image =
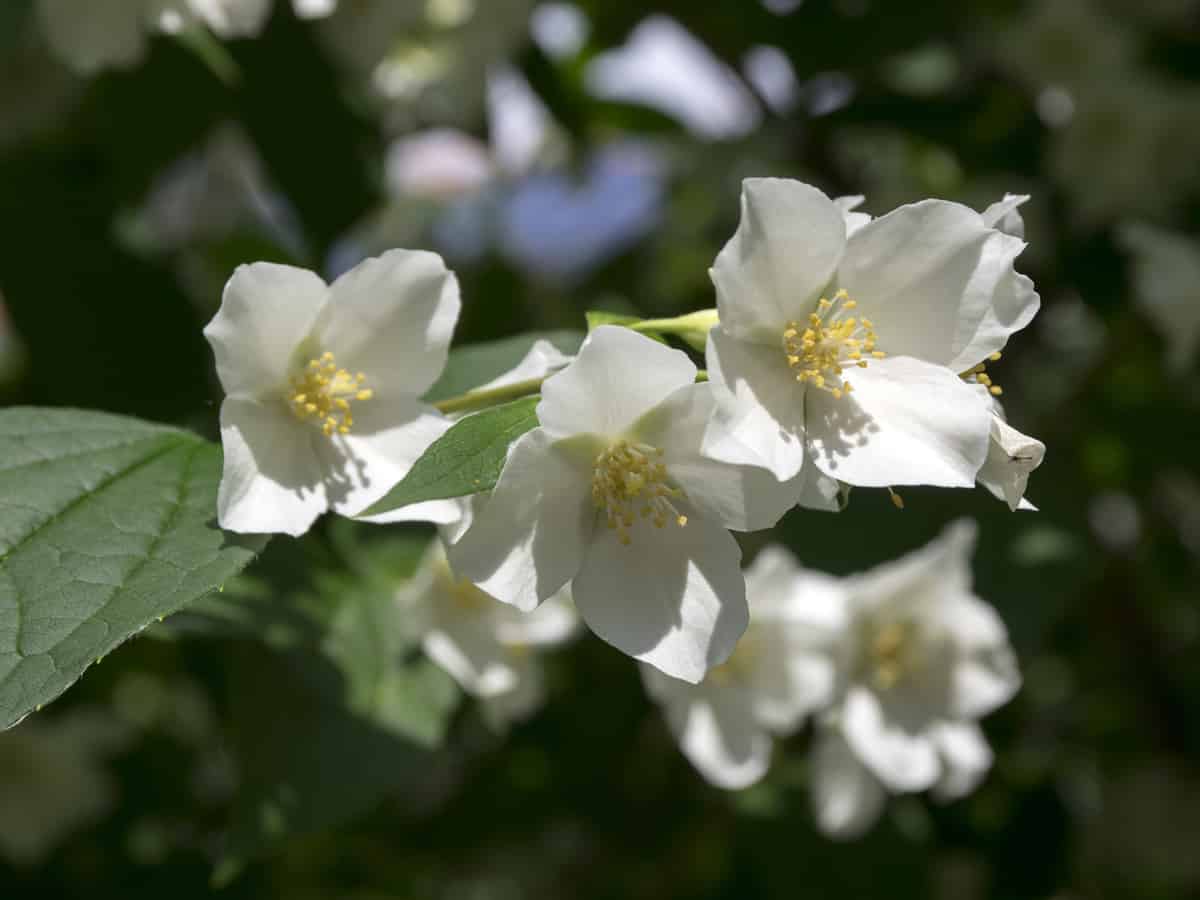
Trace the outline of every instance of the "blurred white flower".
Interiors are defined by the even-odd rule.
[[[845,642],[834,657],[839,669],[837,700],[823,716],[811,766],[817,821],[827,834],[850,838],[868,829],[881,812],[886,792],[905,793],[931,789],[946,799],[970,793],[991,765],[992,754],[976,721],[1012,698],[1021,681],[1003,622],[971,589],[970,557],[977,533],[973,523],[958,522],[923,549],[840,582],[848,614]]]
[[[155,33],[177,33],[196,24],[206,26],[222,37],[253,37],[260,33],[270,15],[273,0],[38,0],[38,10],[51,48],[61,60],[82,74],[92,74],[104,68],[134,66],[144,57],[148,35]],[[296,14],[304,18],[316,18],[329,15],[337,7],[337,0],[291,0]]]
[[[603,325],[591,333],[574,362],[545,382],[537,412],[541,424],[514,443],[495,489],[467,532],[449,551],[453,567],[495,598],[531,610],[570,581],[578,612],[594,633],[622,651],[673,676],[694,682],[726,659],[746,626],[747,616],[739,548],[725,527],[747,530],[772,525],[787,507],[774,480],[766,471],[718,464],[702,456],[699,445],[714,403],[708,386],[693,384],[697,369],[685,355],[626,329]]]
[[[218,515],[221,526],[234,531],[303,534],[327,508],[352,516],[379,499],[406,474],[413,463],[450,424],[441,414],[418,399],[442,373],[460,306],[457,281],[436,254],[396,249],[378,258],[368,259],[329,285],[310,271],[262,262],[238,268],[226,287],[221,308],[204,331],[215,353],[218,375],[227,395],[220,411],[225,470],[218,493]],[[458,516],[457,505],[445,500],[405,508],[406,518],[447,522]]]
[[[485,717],[497,728],[532,714],[543,701],[543,672],[537,652],[569,641],[578,631],[578,621],[567,589],[560,590],[535,610],[524,612],[493,598],[468,581],[457,577],[449,567],[441,540],[434,541],[415,576],[398,594],[398,603],[422,622],[424,653],[457,681],[464,691],[479,700]]]
[[[1141,223],[1124,225],[1119,234],[1121,243],[1133,259],[1133,283],[1137,304],[1159,333],[1167,347],[1166,363],[1172,374],[1182,374],[1193,364],[1197,350],[1200,346],[1200,241],[1179,233]]]
[[[635,28],[625,46],[599,54],[587,66],[584,79],[590,92],[601,99],[640,104],[656,109],[678,120],[699,137],[714,140],[742,137],[756,129],[761,121],[761,110],[754,96],[737,74],[673,19],[655,14]]]
[[[774,736],[784,737],[797,731],[807,715],[830,703],[839,673],[831,651],[840,644],[846,621],[846,608],[837,579],[800,570],[790,553],[775,545],[762,550],[746,573],[746,590],[751,622],[730,658],[696,685],[672,678],[644,665],[641,670],[647,691],[664,710],[669,726],[685,755],[710,783],[728,789],[742,789],[759,780],[768,770]]]
[[[778,179],[749,179],[744,183],[740,227],[712,266],[721,323],[711,334],[707,350],[708,372],[718,394],[718,408],[704,450],[731,463],[764,466],[785,482],[801,504],[813,505],[813,489],[829,479],[862,486],[908,485],[972,486],[987,455],[991,418],[988,406],[963,376],[983,382],[982,364],[1034,316],[1040,303],[1031,281],[1012,267],[1025,243],[988,226],[979,214],[962,205],[935,200],[905,206],[872,221],[852,210],[856,197],[835,202],[805,183]]]

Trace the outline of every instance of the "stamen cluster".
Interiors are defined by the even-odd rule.
[[[363,373],[353,375],[345,369],[338,368],[333,353],[327,351],[318,358],[311,359],[300,375],[292,377],[288,404],[299,419],[318,421],[325,436],[330,437],[335,433],[349,434],[354,422],[351,410],[351,400],[366,401],[373,397],[373,390],[363,386],[367,376]]]
[[[891,621],[875,630],[868,643],[868,670],[872,681],[882,690],[891,689],[914,670],[919,663],[919,655],[917,627],[914,623],[905,621]]]
[[[785,352],[789,367],[795,370],[795,380],[831,392],[836,399],[852,390],[852,386],[841,378],[847,366],[867,368],[869,358],[883,359],[886,354],[875,349],[877,340],[872,321],[866,317],[842,316],[857,307],[857,302],[849,297],[845,290],[839,290],[832,300],[823,297],[819,299],[816,310],[809,315],[807,326],[802,329],[796,321],[789,322],[783,334]]]
[[[966,381],[980,384],[986,387],[993,396],[1000,396],[1003,392],[1001,387],[993,382],[991,378],[986,372],[987,362],[995,362],[1001,360],[1001,352],[993,352],[986,361],[978,364],[965,372],[961,373],[961,378]]]
[[[613,444],[596,458],[593,471],[592,496],[597,507],[606,512],[608,528],[616,530],[621,543],[627,545],[631,543],[630,529],[638,517],[650,519],[656,527],[663,528],[671,519],[680,527],[687,526],[687,516],[681,514],[672,501],[683,498],[683,492],[667,483],[667,470],[662,461],[663,451],[648,445],[621,440]]]

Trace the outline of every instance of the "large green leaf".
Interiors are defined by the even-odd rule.
[[[84,411],[17,408],[0,412],[0,727],[9,727],[68,688],[89,665],[147,626],[218,587],[249,563],[266,539],[225,535],[215,524],[215,500],[221,465],[220,449],[192,434],[134,419]]]
[[[499,478],[509,447],[517,438],[538,425],[536,410],[539,397],[527,397],[471,415],[455,424],[440,438],[428,447],[404,479],[365,513],[375,515],[419,502],[458,497],[491,490]]]
[[[447,365],[441,377],[427,393],[425,399],[431,403],[461,395],[498,377],[516,366],[538,340],[547,340],[562,353],[573,355],[577,353],[585,335],[576,331],[564,330],[523,334],[491,342],[462,346],[451,351]]]

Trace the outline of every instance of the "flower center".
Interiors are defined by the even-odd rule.
[[[784,348],[789,367],[795,371],[795,380],[831,392],[836,399],[851,391],[851,385],[842,378],[845,368],[853,366],[867,368],[869,358],[882,359],[886,354],[876,349],[876,336],[871,320],[846,314],[857,308],[857,302],[849,297],[845,290],[839,290],[832,300],[822,297],[804,327],[794,321],[788,323],[783,335]]]
[[[351,410],[351,401],[367,401],[373,397],[373,390],[364,386],[366,376],[362,372],[352,376],[348,370],[338,368],[333,353],[325,352],[318,358],[311,359],[301,372],[290,379],[290,388],[287,399],[288,405],[300,420],[310,420],[319,425],[326,436],[349,433],[354,422]]]
[[[961,378],[969,383],[975,383],[985,386],[993,396],[1000,396],[1003,392],[1001,387],[993,382],[991,378],[986,372],[987,362],[995,362],[1001,360],[1001,352],[994,352],[988,357],[987,361],[983,362],[960,374]]]
[[[883,690],[892,688],[917,668],[920,662],[920,650],[916,624],[910,622],[894,621],[886,624],[876,630],[870,639],[868,650],[869,658],[868,667],[869,673],[876,686]]]
[[[727,685],[745,680],[750,674],[760,654],[760,641],[754,633],[753,624],[737,643],[733,652],[725,662],[709,671],[706,678],[718,685]]]
[[[666,468],[662,461],[663,451],[648,445],[621,440],[611,445],[594,460],[592,496],[597,507],[606,513],[608,527],[617,531],[621,544],[631,544],[630,530],[638,517],[652,520],[656,527],[663,528],[671,519],[680,527],[687,525],[687,518],[674,506],[673,501],[683,498],[683,491],[668,485]]]

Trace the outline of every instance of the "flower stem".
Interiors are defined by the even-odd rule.
[[[486,408],[538,393],[547,376],[542,376],[486,390],[475,390],[431,404],[443,413],[453,413]]]

